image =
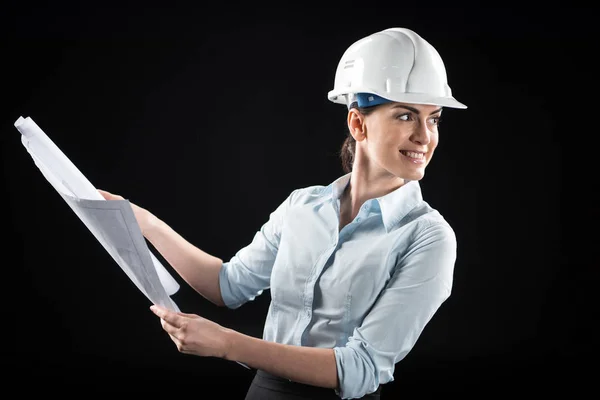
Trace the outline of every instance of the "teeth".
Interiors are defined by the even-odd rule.
[[[422,154],[424,153],[418,153],[406,151],[403,151],[401,152],[409,157],[417,159],[422,159],[424,155]]]

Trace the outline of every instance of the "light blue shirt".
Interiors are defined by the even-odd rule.
[[[272,299],[265,322],[263,339],[286,344],[334,349],[340,386],[336,393],[343,399],[357,398],[376,390],[378,385],[393,381],[394,367],[412,348],[426,325],[451,292],[457,244],[454,231],[440,213],[423,200],[419,182],[411,181],[385,196],[366,201],[353,221],[339,231],[340,203],[339,199],[350,179],[350,172],[327,186],[313,186],[294,190],[256,233],[251,243],[237,252],[220,270],[220,287],[224,303],[233,310],[270,288]]]

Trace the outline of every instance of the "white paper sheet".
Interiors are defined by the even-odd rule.
[[[179,291],[179,285],[149,249],[128,200],[106,200],[89,181],[30,117],[21,117],[13,124],[22,135],[22,143],[45,178],[56,190],[137,287],[152,303],[172,310],[179,311],[178,307],[170,296]]]

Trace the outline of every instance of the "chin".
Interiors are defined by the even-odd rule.
[[[424,178],[425,173],[423,172],[425,171],[414,171],[408,172],[404,171],[401,173],[395,175],[398,176],[398,177],[408,181],[418,181]]]
[[[415,174],[414,177],[410,178],[411,177],[405,178],[406,180],[415,181],[419,181],[423,179],[424,178],[424,174]]]

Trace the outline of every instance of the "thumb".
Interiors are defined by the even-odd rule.
[[[123,199],[121,196],[117,195],[115,195],[107,191],[101,189],[97,189],[98,192],[107,200],[119,200]]]

